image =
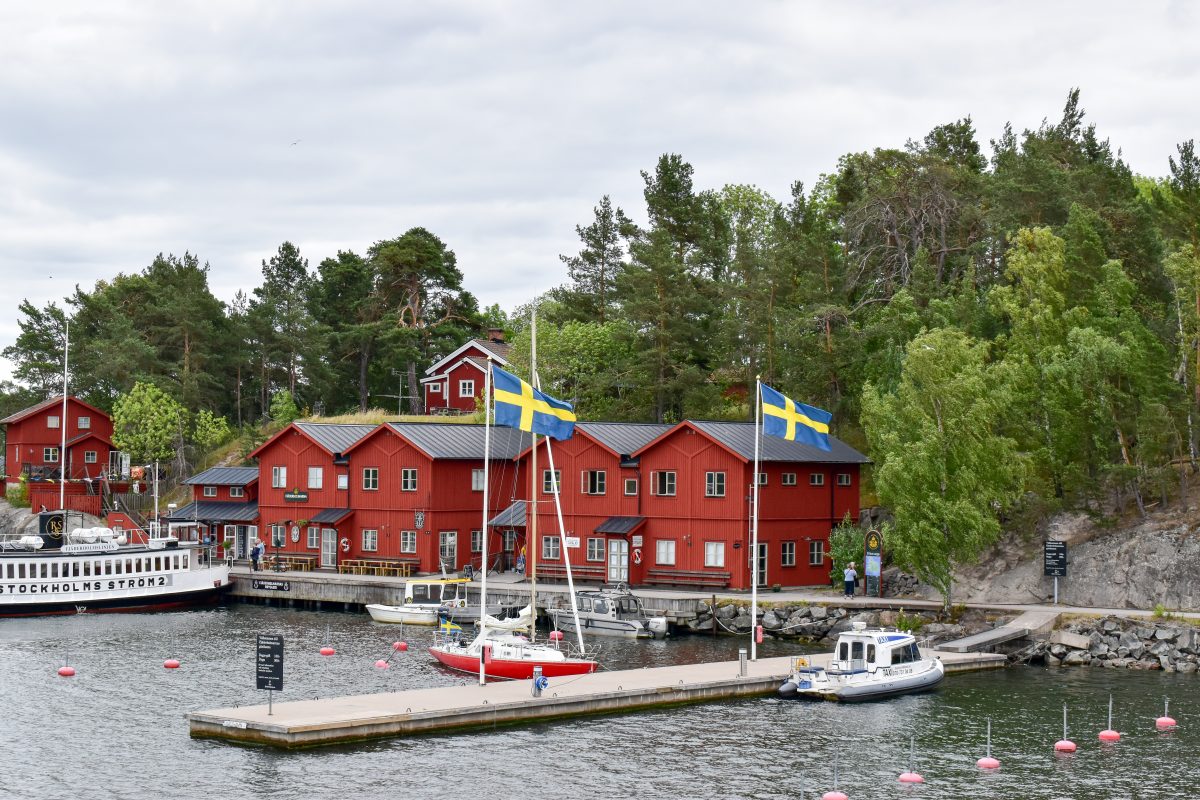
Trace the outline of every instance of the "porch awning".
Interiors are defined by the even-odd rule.
[[[489,526],[500,527],[526,527],[526,501],[521,500],[515,502],[495,517],[489,521]]]
[[[595,532],[598,533],[624,535],[631,533],[645,523],[646,518],[642,516],[614,516],[608,518],[595,528]]]
[[[324,509],[313,517],[309,522],[320,524],[326,524],[335,525],[341,522],[354,513],[354,509],[340,508]]]
[[[255,522],[259,516],[257,503],[248,503],[209,501],[201,501],[187,504],[169,515],[168,522],[187,522],[195,520],[202,522]]]

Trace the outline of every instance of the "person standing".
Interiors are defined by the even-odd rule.
[[[844,594],[848,600],[854,596],[857,582],[857,575],[854,562],[850,562],[844,571]]]
[[[250,554],[252,565],[252,571],[259,571],[260,567],[260,561],[263,551],[263,544],[261,540],[257,540],[251,550]]]

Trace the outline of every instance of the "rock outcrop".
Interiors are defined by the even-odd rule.
[[[1043,641],[1037,642],[1013,654],[1011,660],[1055,666],[1087,666],[1152,670],[1186,673],[1195,673],[1200,667],[1200,631],[1183,621],[1131,619],[1110,616],[1102,619],[1075,622]]]

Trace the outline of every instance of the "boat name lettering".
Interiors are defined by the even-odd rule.
[[[0,584],[0,594],[16,595],[21,594],[48,594],[123,590],[127,589],[161,587],[171,585],[170,578],[166,575],[123,579],[87,581],[75,581],[60,583],[13,584],[9,583]]]

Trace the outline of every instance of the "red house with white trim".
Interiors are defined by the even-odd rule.
[[[58,479],[64,472],[69,479],[97,478],[108,469],[112,444],[113,426],[110,417],[103,411],[73,396],[67,398],[65,424],[63,418],[63,397],[58,395],[0,420],[6,431],[5,461],[9,484],[15,484],[22,473],[29,480]],[[63,424],[66,428],[66,457],[62,458]]]
[[[231,542],[230,549],[235,549],[238,541],[246,542],[257,536],[259,467],[212,467],[183,482],[192,487],[192,501],[169,514],[168,521],[171,531],[184,540],[202,541],[206,535],[214,542]]]
[[[484,390],[488,358],[501,367],[507,366],[510,346],[503,340],[503,333],[500,329],[492,328],[487,339],[476,339],[469,341],[428,368],[425,377],[421,381],[427,414],[450,413],[467,414],[475,411],[478,398],[482,396]]]

